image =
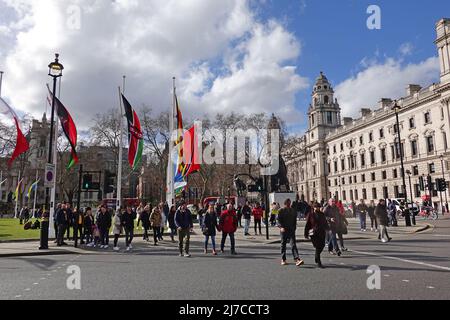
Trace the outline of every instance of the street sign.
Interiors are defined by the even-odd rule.
[[[52,164],[46,164],[45,172],[44,183],[45,188],[51,188],[54,186],[55,176],[56,166]]]

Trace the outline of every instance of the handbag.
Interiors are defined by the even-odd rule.
[[[208,236],[209,234],[209,229],[206,227],[205,226],[202,230],[203,235]]]

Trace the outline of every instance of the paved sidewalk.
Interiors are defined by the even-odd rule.
[[[24,241],[22,242],[14,242],[0,243],[0,257],[31,256],[51,255],[72,254],[100,254],[112,251],[88,248],[84,246],[79,246],[79,248],[73,248],[73,242],[67,242],[70,246],[58,247],[51,240],[49,243],[49,250],[39,250],[39,241]],[[270,240],[266,240],[265,229],[263,225],[263,236],[254,236],[245,237],[243,234],[243,229],[240,227],[236,234],[236,238],[237,246],[260,245],[264,245],[280,243],[280,239],[279,229],[275,227],[270,227]],[[364,233],[359,230],[359,221],[356,219],[349,219],[349,234],[345,236],[346,241],[369,239],[377,240],[377,233],[369,231]],[[407,236],[416,233],[435,227],[431,224],[420,220],[415,227],[406,228],[406,227],[389,228],[390,235],[394,238],[402,236]],[[136,235],[134,241],[135,249],[139,250],[153,247],[151,242],[149,243],[142,241],[142,235]],[[204,238],[197,224],[191,237],[192,242],[202,243]],[[307,242],[303,235],[305,222],[303,221],[298,223],[297,236],[297,242]],[[160,243],[160,247],[177,250],[177,243],[170,242],[170,237],[166,234],[164,242]],[[123,246],[124,241],[122,238],[119,243]],[[252,235],[254,231],[253,227],[250,231]],[[404,225],[404,220],[399,223]],[[139,228],[136,233],[141,233]],[[217,237],[220,238],[220,233]]]

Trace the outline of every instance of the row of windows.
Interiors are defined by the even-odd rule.
[[[334,178],[334,186],[342,186],[348,183],[349,185],[359,183],[359,182],[364,183],[368,181],[369,178],[373,182],[377,181],[377,176],[375,172],[373,172],[369,175],[364,174],[360,175],[360,179],[358,181],[358,176],[354,175],[346,178],[344,177]],[[436,168],[435,163],[428,163],[428,174],[436,174]],[[397,179],[401,177],[400,169],[394,168],[391,176],[393,179]],[[410,172],[412,176],[419,176],[419,167],[416,165],[411,168]],[[388,171],[385,170],[381,172],[381,180],[388,180]],[[329,187],[332,187],[332,182],[333,181],[329,180]]]
[[[346,158],[348,159],[340,159],[340,169],[339,166],[339,161],[337,160],[334,161],[334,173],[338,173],[339,170],[344,171],[347,169],[351,170],[355,170],[357,166],[358,155],[352,154]],[[401,159],[401,154],[407,156],[405,153],[404,143],[399,144],[395,142],[390,148],[391,159],[394,161]],[[367,159],[370,165],[376,165],[377,161],[376,156],[376,151],[373,150],[369,152],[369,156],[368,160],[366,154],[359,154],[359,162],[361,167],[363,168],[367,166]],[[433,136],[425,137],[426,149],[428,154],[433,154],[435,151],[435,141]],[[419,156],[419,149],[417,140],[411,140],[410,143],[410,157],[414,158]],[[385,147],[379,150],[379,154],[381,163],[386,163],[388,159],[387,151]],[[445,133],[443,133],[444,143],[444,149],[448,149],[447,141]],[[332,171],[331,165],[329,165],[328,172]]]
[[[432,122],[431,113],[427,111],[424,115],[424,119],[425,125],[431,124]],[[416,127],[416,122],[414,117],[413,117],[409,119],[409,128],[411,129],[415,129]],[[385,130],[384,128],[380,128],[378,132],[378,136],[380,140],[385,138]],[[371,130],[371,132],[369,132],[369,141],[370,143],[374,142],[374,134]],[[366,142],[365,141],[364,136],[360,136],[359,139],[359,144],[362,145]],[[349,147],[351,148],[355,147],[353,140],[349,140]],[[344,143],[340,143],[340,151],[343,152],[344,150]],[[394,134],[397,134],[398,130],[396,123],[394,126]],[[333,153],[337,154],[337,146],[333,146]]]

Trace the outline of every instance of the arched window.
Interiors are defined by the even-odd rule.
[[[327,96],[324,97],[324,102],[325,104],[329,104],[329,97]]]

